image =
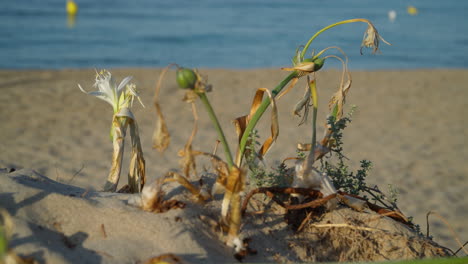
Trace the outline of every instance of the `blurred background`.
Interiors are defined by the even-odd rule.
[[[320,36],[312,47],[319,51],[328,46],[340,46],[350,58],[350,68],[354,70],[432,68],[466,68],[468,64],[468,1],[452,0],[398,0],[386,1],[364,0],[355,1],[343,0],[316,1],[256,0],[229,0],[225,1],[209,0],[188,1],[128,0],[74,0],[76,6],[67,9],[67,0],[16,0],[18,1],[0,1],[0,68],[9,69],[143,67],[161,67],[173,62],[190,67],[250,68],[287,66],[296,49],[305,43],[318,29],[341,20],[360,17],[370,19],[382,36],[394,46],[381,45],[382,56],[377,60],[360,55],[359,48],[366,25],[362,23],[337,27]],[[339,66],[337,62],[328,66]]]

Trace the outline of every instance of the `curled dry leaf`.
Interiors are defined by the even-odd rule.
[[[227,163],[217,156],[213,154],[199,151],[191,151],[193,157],[200,156],[205,156],[210,158],[214,170],[215,170],[217,177],[210,196],[224,192],[227,184],[227,180],[229,175],[229,168]],[[170,178],[165,181],[180,181],[175,178],[173,180]],[[205,198],[204,190],[199,190]],[[173,172],[168,173],[172,175]],[[186,185],[185,188],[189,189]],[[183,184],[179,182],[182,186]],[[179,176],[183,178],[185,177]]]
[[[192,103],[192,111],[194,118],[194,123],[191,135],[187,141],[185,145],[184,149],[180,150],[178,154],[181,157],[180,164],[183,169],[183,170],[185,177],[190,178],[190,172],[192,172],[196,175],[197,174],[196,169],[196,164],[194,156],[194,152],[192,149],[192,142],[197,132],[197,127],[198,117],[194,103]]]
[[[321,142],[316,144],[314,151],[314,156],[315,160],[319,160],[320,159],[325,155],[330,152],[330,148],[327,147],[329,141],[329,137],[328,134],[325,134],[323,139],[320,141]],[[310,151],[312,147],[312,144],[308,143],[307,144],[299,143],[297,145],[297,150],[300,151]]]
[[[197,100],[198,96],[196,92],[193,90],[187,90],[184,95],[183,99],[182,100],[187,103],[193,103]]]
[[[134,116],[129,107],[123,107],[114,115],[112,128],[113,130],[113,143],[114,149],[111,168],[107,181],[104,187],[104,191],[115,192],[118,185],[122,164],[125,137],[127,128],[130,127],[130,132],[132,148],[132,154],[130,162],[130,168],[128,176],[130,192],[140,192],[145,182],[145,161],[144,159],[140,141],[138,127]]]
[[[154,103],[155,107],[157,116],[155,129],[153,134],[152,141],[153,139],[152,147],[156,149],[160,152],[164,152],[166,150],[170,143],[170,135],[163,115],[160,107],[159,103],[156,102]]]
[[[276,102],[274,98],[269,90],[265,88],[259,88],[257,90],[252,103],[249,115],[240,117],[235,119],[234,122],[239,141],[239,143],[242,138],[246,128],[252,117],[256,112],[261,104],[262,103],[264,94],[266,93],[270,99],[271,103],[272,110],[271,115],[271,133],[270,137],[265,140],[260,149],[257,156],[261,161],[276,140],[279,134],[279,129],[278,116]],[[240,164],[241,158],[241,154],[238,149],[236,156],[236,164]],[[245,155],[249,155],[249,150],[245,150]]]
[[[216,181],[214,185],[212,190],[211,195],[213,195],[221,193],[225,190],[225,186],[227,185],[227,179],[229,175],[229,167],[227,163],[217,156],[213,154],[199,151],[192,151],[192,153],[193,157],[200,156],[205,156],[210,158],[212,165],[212,166],[215,171],[217,176]]]
[[[295,106],[293,110],[293,114],[297,116],[301,117],[300,111],[303,111],[303,113],[299,126],[303,124],[304,124],[307,119],[309,111],[311,104],[311,90],[308,85],[306,85],[305,90],[305,92],[301,100],[298,101]],[[315,85],[315,81],[316,80],[311,81],[314,82],[313,85]]]
[[[130,120],[129,124],[130,128],[131,143],[132,147],[130,163],[128,177],[128,181],[130,188],[131,193],[137,192],[141,192],[144,186],[146,181],[145,166],[145,160],[143,156],[143,153],[140,141],[138,126],[135,120]]]
[[[282,97],[288,93],[293,89],[291,88],[294,88],[297,83],[299,79],[300,78],[296,77],[292,79],[289,86],[276,96],[275,98],[277,101]]]
[[[330,57],[334,57],[338,59],[342,62],[343,66],[343,70],[339,88],[337,92],[333,95],[329,102],[329,106],[330,110],[334,108],[335,106],[337,107],[336,116],[336,120],[340,120],[343,115],[343,107],[345,102],[346,96],[346,95],[351,87],[352,82],[351,75],[348,70],[347,66],[347,62],[344,61],[339,57],[332,55],[328,56]],[[345,76],[347,80],[345,82]]]
[[[167,176],[170,176],[165,178],[165,182],[175,181],[179,183],[179,184],[183,186],[193,194],[199,202],[203,202],[211,198],[211,195],[204,189],[202,187],[198,188],[196,187],[191,183],[183,176],[175,172],[168,172]]]
[[[334,94],[329,103],[329,106],[331,110],[336,104],[337,109],[337,113],[336,120],[340,120],[343,115],[343,108],[345,101],[346,95],[351,86],[351,80],[347,80],[345,84],[339,87],[341,88]]]
[[[126,131],[128,124],[128,118],[122,117],[118,117],[114,115],[112,128],[113,130],[113,152],[111,168],[106,182],[104,187],[104,191],[109,192],[115,192],[119,182],[122,165],[124,145],[124,139],[126,135]]]
[[[244,249],[243,244],[238,242],[242,241],[239,237],[239,233],[241,222],[242,215],[241,214],[241,197],[240,193],[243,191],[245,184],[245,172],[241,170],[236,167],[232,167],[228,176],[225,188],[226,190],[222,203],[221,214],[223,223],[228,226],[228,231],[227,244],[235,248],[237,252]]]
[[[223,219],[226,220],[227,218],[229,209],[232,201],[232,197],[234,193],[237,193],[237,189],[239,185],[237,184],[239,180],[240,172],[238,169],[232,169],[229,175],[227,176],[226,181],[226,185],[224,186],[225,192],[222,203],[222,207],[221,214]],[[225,221],[225,223],[229,223],[229,221]]]
[[[227,184],[227,180],[229,175],[229,169],[228,164],[219,158],[218,156],[207,153],[203,153],[203,155],[210,156],[213,169],[214,169],[217,175],[216,181],[212,189],[211,195],[212,194],[213,195],[221,193],[225,191],[225,188]]]
[[[159,152],[163,152],[169,146],[170,142],[170,135],[163,115],[158,100],[159,94],[163,80],[165,75],[169,69],[174,64],[171,64],[164,68],[159,78],[155,89],[154,102],[155,107],[157,116],[155,129],[153,133],[153,148],[157,149]]]
[[[372,48],[372,54],[374,54],[380,52],[379,49],[380,40],[382,40],[385,44],[390,45],[392,45],[391,44],[381,37],[374,25],[369,21],[365,21],[368,25],[368,26],[364,34],[362,42],[360,52],[362,56],[363,52],[362,51],[364,47],[367,48]]]
[[[296,104],[293,110],[293,114],[300,117],[301,116],[300,111],[304,110],[304,116],[307,116],[309,107],[310,107],[311,95],[311,91],[307,85],[305,88],[305,92],[303,96]]]

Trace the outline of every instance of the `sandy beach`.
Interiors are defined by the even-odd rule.
[[[129,209],[119,202],[127,196],[111,199],[111,194],[98,193],[106,180],[112,156],[112,143],[108,136],[113,112],[109,104],[80,92],[77,83],[90,91],[94,82],[95,69],[65,70],[0,70],[0,168],[14,168],[17,176],[25,175],[36,180],[26,185],[7,177],[7,173],[0,174],[0,205],[13,216],[17,232],[10,242],[18,253],[31,254],[41,260],[75,263],[80,256],[85,256],[86,263],[132,263],[168,252],[183,255],[188,262],[199,263],[223,261],[226,249],[219,245],[204,245],[210,235],[192,232],[196,225],[187,220],[180,224],[173,221],[182,215],[181,210],[174,210],[153,217],[149,212],[139,216],[138,221],[148,221],[147,229],[132,230],[132,217],[139,214],[138,208]],[[344,152],[354,170],[358,168],[360,160],[372,160],[373,168],[366,182],[377,185],[386,193],[389,183],[399,192],[398,199],[399,208],[426,232],[426,213],[435,211],[447,220],[463,243],[468,240],[468,204],[464,196],[468,188],[468,127],[465,122],[468,106],[468,70],[428,70],[352,71],[353,84],[346,101],[348,111],[351,105],[357,106],[352,122],[344,131]],[[130,74],[140,93],[145,109],[136,103],[133,108],[139,126],[149,183],[172,169],[179,169],[177,153],[190,135],[193,122],[190,105],[182,102],[183,92],[177,88],[173,71],[168,74],[163,84],[160,100],[172,138],[170,148],[162,154],[153,149],[151,141],[156,117],[153,101],[154,90],[162,69],[110,69],[117,82]],[[207,76],[214,89],[208,94],[233,150],[238,145],[232,120],[247,113],[256,89],[262,87],[272,89],[288,74],[278,69],[233,70],[219,69],[200,69],[201,75]],[[278,102],[280,133],[266,160],[273,166],[285,158],[296,156],[296,144],[310,141],[310,122],[298,128],[299,119],[292,116],[292,109],[303,93],[304,81],[300,80],[298,85]],[[339,85],[340,70],[326,70],[317,74],[317,85],[319,96],[319,124],[324,124],[329,99]],[[194,142],[195,149],[211,152],[217,138],[204,109],[198,104],[199,130]],[[430,216],[430,236],[438,243],[455,251],[459,247],[449,229],[439,218]],[[58,246],[62,233],[74,239],[75,249]],[[268,113],[258,128],[262,139],[269,135]],[[94,193],[94,202],[76,200],[85,192]],[[113,242],[114,253],[106,253],[105,244],[95,237]],[[140,234],[145,239],[154,238],[154,243],[138,248]],[[101,211],[74,219],[74,214],[84,214],[97,208]],[[125,185],[127,168],[123,167],[120,186]],[[197,214],[193,208],[183,215],[183,219]],[[107,217],[118,214],[122,219],[110,221]],[[124,159],[124,167],[128,164],[129,144]],[[105,232],[100,228],[101,221],[105,226]],[[183,245],[173,241],[185,241]],[[324,128],[320,125],[319,136]]]

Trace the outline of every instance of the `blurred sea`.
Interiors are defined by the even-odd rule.
[[[163,1],[159,0],[75,0],[79,7],[74,26],[70,26],[65,10],[66,0],[1,0],[0,5],[0,68],[15,69],[48,68],[161,67],[173,62],[191,67],[251,68],[288,66],[297,47],[304,44],[318,30],[332,23],[345,19],[362,17],[370,19],[382,35],[393,46],[381,45],[382,54],[374,57],[368,49],[362,57],[359,51],[366,25],[362,23],[339,26],[321,35],[311,47],[320,50],[328,46],[340,46],[350,58],[349,68],[366,70],[381,69],[447,68],[468,68],[468,0],[394,0],[390,1],[376,0],[330,0],[326,1],[308,0],[289,1],[285,0],[184,0]],[[411,5],[418,9],[418,15],[409,15],[406,8]],[[388,13],[392,9],[398,14],[394,22],[389,21]]]

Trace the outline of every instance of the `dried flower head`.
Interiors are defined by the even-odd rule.
[[[392,45],[380,36],[377,30],[372,23],[368,22],[367,21],[368,26],[364,34],[363,40],[361,44],[361,47],[360,51],[361,55],[363,54],[362,50],[364,47],[367,48],[372,48],[372,54],[379,52],[379,46],[380,40],[381,40],[388,45]]]

